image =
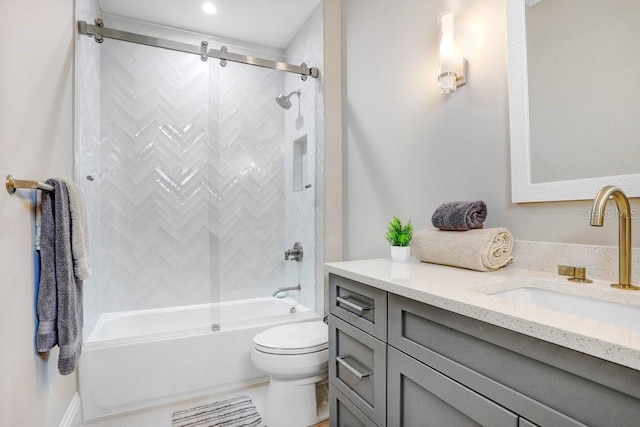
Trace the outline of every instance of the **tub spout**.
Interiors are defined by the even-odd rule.
[[[301,285],[299,284],[296,286],[290,287],[286,287],[280,288],[276,290],[273,292],[272,297],[276,297],[276,296],[279,292],[292,290],[296,290],[300,291],[301,289]]]

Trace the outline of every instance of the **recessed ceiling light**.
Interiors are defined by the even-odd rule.
[[[213,3],[209,2],[205,2],[202,6],[203,13],[204,12],[208,14],[214,14],[217,12],[217,8],[216,7]]]

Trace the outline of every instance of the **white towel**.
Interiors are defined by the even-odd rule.
[[[493,271],[505,266],[513,261],[511,254],[513,247],[513,238],[510,232],[504,228],[489,228],[487,229],[477,229],[466,231],[445,231],[434,229],[423,229],[414,234],[412,242],[412,251],[414,256],[424,262],[446,265],[480,271]]]
[[[71,219],[71,232],[74,272],[74,275],[80,280],[88,279],[91,275],[89,259],[89,240],[88,231],[87,212],[83,196],[79,187],[73,181],[65,179],[60,179],[64,184],[67,189],[68,195]]]

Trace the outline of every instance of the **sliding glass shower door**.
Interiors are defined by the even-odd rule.
[[[78,39],[76,176],[87,198],[94,274],[85,287],[85,338],[105,312],[122,314],[190,311],[195,322],[167,322],[171,331],[183,329],[220,328],[231,320],[222,307],[243,300],[270,299],[276,289],[301,285],[301,291],[289,291],[288,296],[313,312],[316,307],[316,237],[317,179],[316,79],[301,80],[298,74],[230,62],[223,68],[217,60],[202,61],[200,56],[111,39],[99,44],[83,35]],[[184,41],[203,36],[147,25],[150,35]],[[241,46],[227,46],[237,52],[297,63],[303,62],[285,56],[284,50],[257,52]],[[131,32],[141,24],[105,16],[108,24]],[[300,261],[285,260],[285,251],[298,243],[304,248]],[[292,93],[289,110],[276,102],[276,97]],[[210,48],[221,49],[219,41],[208,39]],[[265,318],[283,314],[265,313]]]
[[[212,285],[216,259],[211,256],[217,243],[218,225],[211,213],[217,202],[214,166],[217,160],[212,133],[216,131],[211,122],[210,96],[211,69],[196,56],[111,39],[99,45],[87,37],[79,39],[78,90],[78,125],[77,170],[80,184],[88,198],[94,277],[85,287],[85,302],[88,324],[84,331],[89,332],[102,313],[141,311],[206,304],[198,316],[205,316],[203,326],[216,322],[207,306],[219,297]]]
[[[315,79],[301,80],[300,76],[276,70],[230,63],[219,70],[217,131],[219,162],[219,279],[220,300],[222,304],[271,297],[277,289],[301,285],[301,291],[288,291],[287,296],[315,311],[315,243],[316,239],[315,172],[316,92],[317,84]],[[285,260],[285,251],[293,247],[297,241],[303,246],[302,261]],[[291,105],[287,110],[276,102],[276,97],[299,89],[302,95],[290,97]],[[223,329],[230,319],[223,308],[221,319]],[[274,55],[266,52],[246,52],[258,56]],[[266,312],[264,317],[278,317],[284,314]],[[279,57],[282,62],[291,58]],[[292,314],[287,310],[284,316]]]

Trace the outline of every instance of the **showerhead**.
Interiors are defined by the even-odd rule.
[[[296,90],[287,95],[281,94],[277,97],[275,99],[279,106],[283,108],[288,110],[292,105],[292,104],[289,98],[295,94],[300,98],[301,90]]]
[[[292,105],[290,99],[283,94],[282,94],[275,98],[275,99],[279,106],[280,106],[285,109],[289,109]]]

